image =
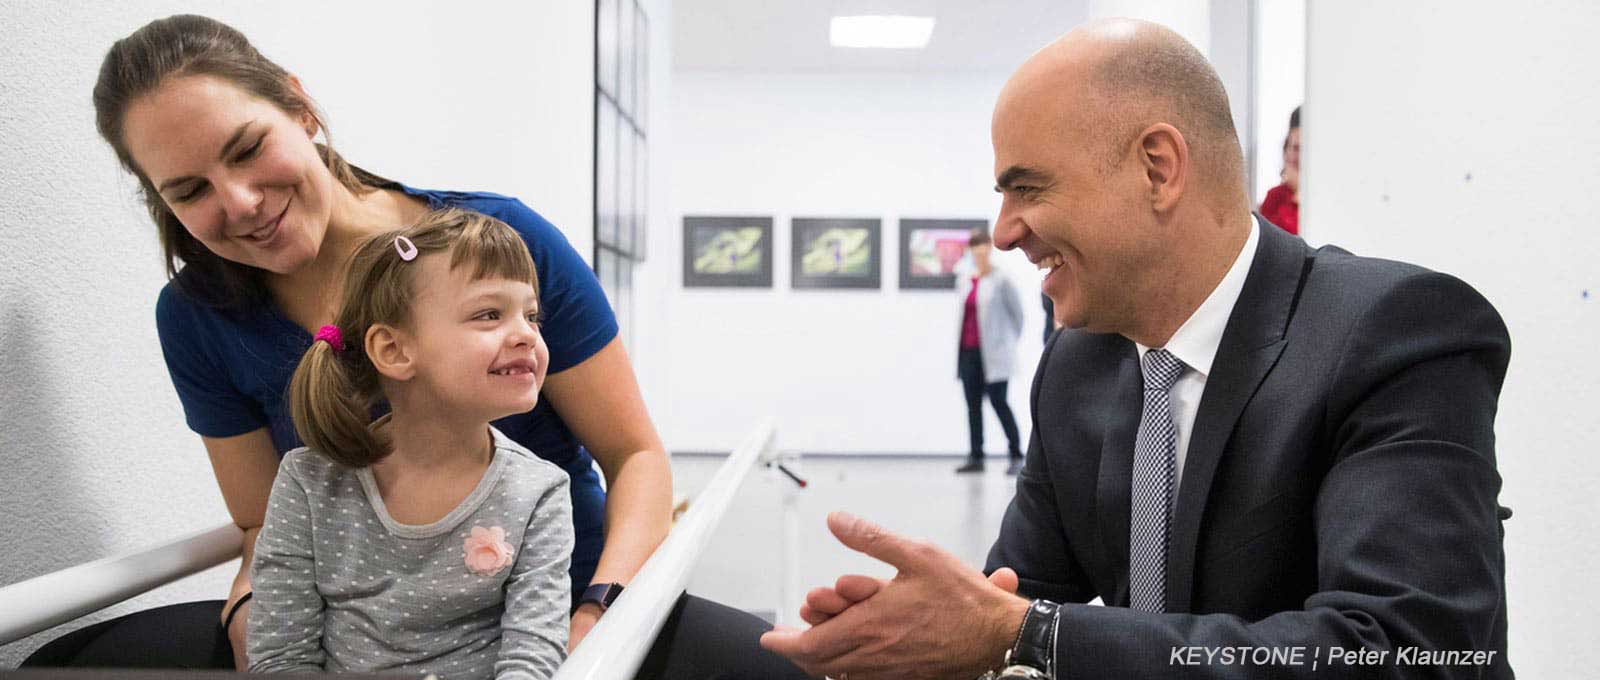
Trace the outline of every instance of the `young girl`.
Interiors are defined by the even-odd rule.
[[[322,328],[291,379],[289,395],[295,429],[307,445],[283,457],[252,563],[255,605],[249,614],[247,642],[250,671],[410,671],[434,673],[442,678],[548,678],[565,656],[573,532],[567,474],[491,428],[489,421],[533,409],[546,373],[548,353],[540,332],[537,281],[528,250],[516,232],[498,220],[473,212],[451,209],[428,213],[416,226],[367,240],[353,255],[336,324]],[[385,403],[390,413],[374,422],[370,413]]]

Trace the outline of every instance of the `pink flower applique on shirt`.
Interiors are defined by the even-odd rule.
[[[464,543],[465,564],[472,573],[481,576],[492,576],[513,562],[514,549],[505,541],[505,531],[500,525],[488,528],[474,526]]]

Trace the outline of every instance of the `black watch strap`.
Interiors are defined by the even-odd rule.
[[[611,606],[625,588],[620,583],[597,583],[589,585],[579,598],[579,605],[592,602],[598,605],[603,613]]]
[[[232,623],[242,606],[253,598],[253,590],[247,592],[234,602],[227,612],[221,627],[225,630],[230,628]]]
[[[1006,666],[1023,666],[1042,671],[1045,677],[1055,678],[1054,651],[1058,617],[1060,605],[1046,600],[1037,599],[1032,601],[1026,613],[1016,641],[1006,656]]]

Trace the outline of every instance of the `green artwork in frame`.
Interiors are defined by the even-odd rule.
[[[772,217],[684,216],[683,262],[685,287],[749,287],[770,288],[772,284]]]
[[[795,218],[792,222],[791,276],[793,288],[851,288],[880,289],[881,245],[881,221],[877,219]]]

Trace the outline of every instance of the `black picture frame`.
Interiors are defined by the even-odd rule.
[[[881,220],[874,218],[793,218],[791,222],[791,286],[797,289],[877,289],[881,287],[881,261],[882,257]],[[833,259],[833,266],[819,265],[820,261],[829,257]],[[825,254],[831,248],[831,254]]]
[[[935,289],[947,291],[954,288],[956,276],[952,268],[966,252],[968,239],[975,228],[989,229],[989,222],[985,219],[899,219],[899,289],[926,290]],[[950,242],[959,242],[959,247],[951,259],[945,249]],[[938,273],[929,273],[927,260],[936,257]]]
[[[773,218],[754,216],[684,216],[683,221],[683,285],[687,287],[771,288],[773,276]],[[716,262],[718,251],[733,262]]]

